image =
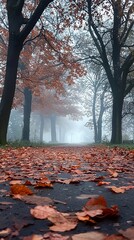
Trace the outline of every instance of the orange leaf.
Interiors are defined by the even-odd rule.
[[[34,185],[30,182],[32,181],[26,180],[24,184],[27,185],[31,186]]]
[[[118,216],[119,215],[119,211],[118,206],[114,205],[116,206],[113,206],[110,208],[103,209],[103,212],[102,217],[108,217],[106,216],[113,217]]]
[[[78,219],[78,220],[86,222],[88,221],[89,222],[96,223],[94,220],[87,215],[83,216],[77,215]]]
[[[13,195],[17,194],[24,195],[32,195],[33,193],[27,186],[19,184],[15,184],[11,186],[10,191],[11,189],[11,194]]]
[[[116,193],[124,193],[125,191],[125,189],[121,187],[117,187],[113,186],[109,189],[113,192]]]
[[[111,177],[115,178],[119,175],[118,174],[117,172],[110,169],[108,169],[109,174],[110,172]]]
[[[93,223],[97,223],[90,217],[92,217],[102,214],[103,211],[101,210],[93,210],[91,211],[77,212],[76,214],[79,220],[82,221],[87,221]]]
[[[97,232],[93,231],[95,232],[90,232],[84,233],[76,234],[72,236],[72,240],[91,240],[89,239],[94,240],[104,240],[106,236],[106,234],[105,233],[101,233]]]
[[[102,196],[98,196],[100,197],[90,199],[86,204],[84,207],[84,210],[91,210],[102,209],[107,207],[107,203],[104,197]]]
[[[57,211],[55,209],[49,206],[45,205],[46,206],[37,206],[34,208],[30,210],[30,212],[32,215],[33,216],[38,219],[44,219],[48,218],[48,216],[53,214]]]
[[[100,183],[99,181],[97,185],[100,186],[105,185],[109,185],[110,183],[111,182],[100,181]]]
[[[107,205],[106,201],[103,196],[98,196],[100,197],[94,198],[92,199],[87,202],[83,209],[86,216],[87,215],[88,215],[93,218],[95,217],[100,218],[104,218],[108,216],[111,217],[118,216],[119,212],[119,210],[117,206],[113,206],[110,208],[107,207]]]
[[[43,239],[43,235],[40,235],[34,234],[30,236],[26,236],[22,239],[25,240],[42,240]]]
[[[49,228],[53,231],[57,231],[61,232],[68,231],[75,228],[77,225],[77,221],[76,217],[74,220],[72,217],[72,215],[70,219],[69,219],[68,215],[62,213],[49,206],[38,206],[30,210],[31,214],[36,218],[41,219],[46,219],[46,218],[50,221],[56,225],[54,225]]]
[[[53,226],[50,227],[50,230],[55,231],[62,232],[69,231],[75,228],[77,225],[76,223],[65,223],[61,224],[57,225],[57,224]]]

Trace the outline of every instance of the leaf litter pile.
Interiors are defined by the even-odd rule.
[[[52,147],[36,148],[30,147],[14,148],[8,147],[0,150],[0,239],[45,240],[124,240],[134,240],[134,150],[129,150],[116,147],[112,148],[101,146],[96,147],[82,146],[54,146]]]

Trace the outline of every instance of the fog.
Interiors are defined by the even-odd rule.
[[[55,141],[52,140],[52,133],[50,117],[48,116],[43,116],[43,123],[44,121],[43,129],[41,129],[40,116],[38,112],[33,112],[31,113],[30,122],[30,127],[29,140],[32,142],[39,142],[48,143],[53,142],[59,143],[78,144],[91,143],[94,141],[93,138],[93,131],[91,130],[87,127],[85,125],[89,118],[85,117],[84,117],[79,120],[75,120],[70,117],[66,116],[67,117],[58,116],[56,117],[55,128],[56,133],[56,137]],[[21,109],[13,109],[11,113],[9,125],[8,130],[8,141],[21,141],[22,139],[23,123],[23,109],[19,108]],[[42,134],[42,140],[41,138],[40,134],[41,136]]]
[[[82,120],[75,121],[77,120],[72,120],[67,117],[60,117],[60,123],[58,123],[56,127],[56,131],[57,141],[63,143],[77,144],[86,143],[91,143],[94,141],[93,138],[93,132],[88,128],[85,125],[88,120],[85,116]],[[46,143],[47,142],[51,141],[51,136],[50,131],[48,132],[43,134],[43,139]]]
[[[70,118],[72,117],[66,116],[67,117],[60,116],[56,116],[55,127],[55,128],[56,129],[52,129],[51,120],[51,118],[48,114],[47,116],[43,115],[43,127],[41,127],[41,120],[40,115],[39,113],[35,111],[31,113],[30,122],[30,126],[29,137],[28,141],[38,143],[49,143],[78,144],[82,144],[93,143],[94,141],[94,136],[93,127],[92,130],[89,126],[87,127],[85,126],[88,121],[89,121],[88,117],[84,116],[80,119],[78,120]],[[24,124],[23,110],[22,108],[18,108],[16,109],[12,109],[9,124],[7,138],[7,140],[12,142],[24,140],[22,137],[23,128]],[[129,121],[129,125],[125,118],[123,124],[123,138],[124,140],[133,139],[134,141],[134,121]],[[109,142],[110,140],[111,134],[108,128],[107,127],[105,121],[103,125],[102,141]],[[53,138],[53,131],[55,130],[55,138]]]

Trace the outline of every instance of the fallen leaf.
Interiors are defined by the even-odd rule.
[[[125,230],[119,230],[118,232],[128,239],[130,240],[134,240],[134,227],[131,227]]]
[[[87,212],[87,211],[83,212],[79,212],[75,213],[79,221],[80,220],[81,221],[93,223],[93,224],[97,222],[96,221],[92,219],[88,213]]]
[[[57,212],[55,209],[49,206],[45,205],[46,206],[36,206],[35,208],[31,209],[30,208],[30,212],[32,215],[33,216],[38,219],[44,219],[49,218],[47,217],[53,214],[55,214],[55,212]]]
[[[119,211],[118,206],[115,205],[110,208],[107,208],[103,209],[102,218],[105,217],[117,217],[119,215]]]
[[[111,186],[110,189],[112,192],[117,193],[124,193],[125,191],[125,189],[121,187],[119,187]]]
[[[93,210],[102,209],[107,207],[107,203],[104,197],[102,196],[98,196],[97,198],[93,198],[91,199],[85,204],[84,209],[85,210]]]
[[[110,173],[111,177],[116,178],[118,175],[119,174],[115,171],[110,169],[106,170]]]
[[[9,182],[10,185],[21,184],[22,184],[22,180],[13,180]]]
[[[98,209],[97,210],[93,210],[81,212],[77,212],[76,214],[78,217],[82,217],[87,216],[94,217],[100,215],[102,215],[103,211],[104,210]]]
[[[134,188],[133,184],[131,187],[131,185],[129,186],[122,186],[121,188],[125,190],[127,190],[134,189]]]
[[[52,188],[54,186],[52,185],[54,184],[50,183],[45,182],[47,183],[39,182],[35,184],[37,185],[33,186],[36,188]]]
[[[110,208],[107,207],[107,203],[104,197],[103,196],[99,196],[99,197],[91,199],[87,202],[83,208],[83,213],[84,211],[85,215],[88,215],[93,218],[95,217],[100,218],[110,217],[114,217],[119,215],[119,210],[117,205],[113,206]]]
[[[88,233],[84,233],[76,234],[72,236],[72,240],[104,240],[104,239],[106,236],[106,234],[98,232],[86,232]]]
[[[72,222],[66,221],[63,223],[58,223],[58,222],[54,225],[49,228],[50,230],[55,231],[62,232],[69,231],[73,229],[77,226],[77,222]]]
[[[109,185],[111,182],[100,181],[100,183],[99,181],[97,185],[100,186],[105,185]]]
[[[33,184],[31,181],[27,180],[26,180],[24,184],[25,185],[32,186]]]
[[[35,218],[42,219],[46,219],[46,218],[50,221],[56,225],[51,226],[50,229],[50,230],[54,231],[65,232],[63,231],[68,231],[74,229],[77,225],[77,219],[70,218],[69,220],[68,215],[68,213],[66,218],[66,214],[61,214],[63,213],[59,212],[53,208],[49,206],[38,206],[33,209],[30,210],[30,212]]]
[[[47,240],[71,240],[69,236],[63,236],[59,234],[51,232],[44,234],[43,237],[44,240],[46,239]]]
[[[30,236],[26,236],[21,239],[23,240],[43,240],[44,239],[42,235],[40,235],[34,234]]]
[[[6,237],[10,235],[12,231],[11,230],[10,228],[7,228],[0,231],[0,237]]]
[[[85,222],[89,222],[95,224],[97,222],[90,217],[90,216],[85,214],[84,216],[80,215],[77,215],[78,220]]]
[[[15,184],[11,186],[10,189],[12,195],[18,194],[23,195],[32,195],[33,193],[27,186],[19,184]]]
[[[16,195],[14,195],[15,200],[16,199],[19,199],[27,203],[32,204],[41,205],[41,206],[53,204],[54,202],[51,198],[47,197],[43,197],[35,195],[30,195],[32,196],[26,195],[23,196],[19,194]]]

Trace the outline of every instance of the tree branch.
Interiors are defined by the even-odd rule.
[[[20,40],[22,40],[23,43],[24,41],[35,25],[39,19],[43,12],[47,7],[53,0],[41,0],[39,3],[39,4],[36,9],[32,16],[31,16],[29,20],[25,26],[19,34]]]

